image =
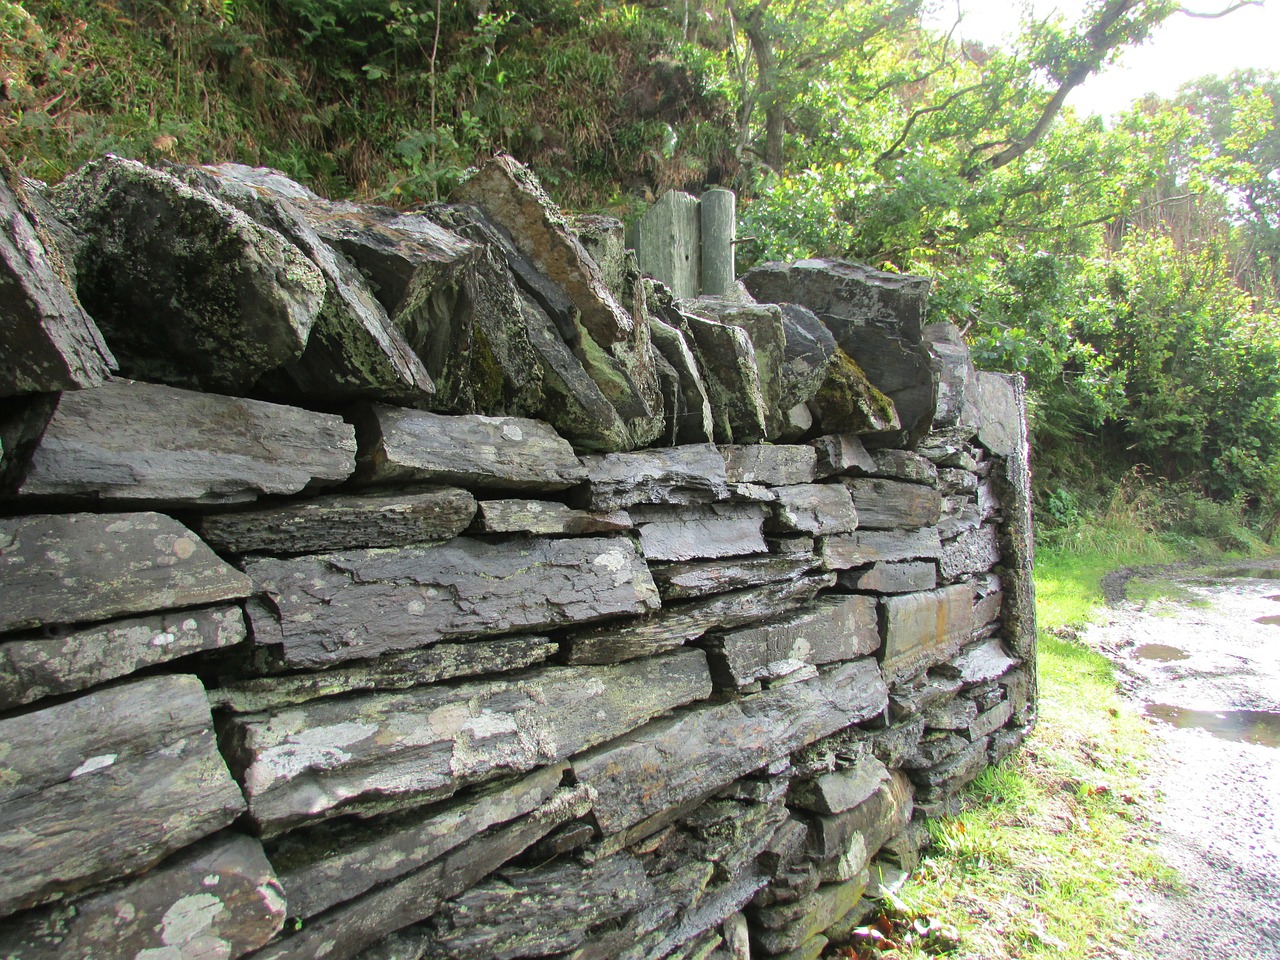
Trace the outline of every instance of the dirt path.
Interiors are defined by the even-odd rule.
[[[1200,575],[1178,570],[1160,575],[1144,570],[1128,581],[1128,598],[1109,610],[1109,621],[1088,629],[1084,640],[1117,662],[1125,691],[1151,718],[1158,741],[1150,776],[1161,797],[1157,814],[1163,858],[1181,874],[1184,887],[1178,891],[1147,893],[1137,898],[1138,911],[1149,922],[1148,954],[1162,960],[1280,960],[1280,578],[1280,568],[1250,569],[1252,576]],[[1173,599],[1131,599],[1152,594],[1173,593]]]

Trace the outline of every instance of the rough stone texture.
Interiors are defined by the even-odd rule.
[[[141,958],[220,958],[234,960],[267,943],[281,928],[286,917],[280,886],[258,840],[228,831],[193,846],[141,876],[79,900],[11,918],[0,933],[0,953],[10,960],[135,960]]]
[[[873,451],[870,455],[873,466],[869,468],[863,467],[856,468],[853,472],[870,476],[882,477],[936,486],[938,479],[938,469],[931,461],[917,453],[904,450],[882,449]]]
[[[883,639],[882,665],[886,678],[891,680],[910,676],[929,666],[951,658],[969,638],[973,632],[972,609],[972,588],[965,583],[926,592],[887,597],[880,601],[881,632]]]
[[[733,191],[719,187],[713,187],[702,194],[700,200],[701,254],[701,292],[711,296],[729,296],[737,293],[734,246],[736,235],[736,197]]]
[[[79,295],[105,336],[125,376],[228,393],[248,391],[266,373],[300,357],[325,299],[324,275],[299,248],[277,232],[256,223],[238,209],[171,176],[130,160],[110,156],[90,163],[66,179],[51,195],[56,209],[86,237],[77,261]]]
[[[853,809],[866,801],[889,779],[889,772],[881,762],[873,757],[865,757],[851,767],[798,783],[792,789],[788,797],[789,805],[823,815],[837,815]]]
[[[873,662],[864,660],[833,668],[816,679],[757,694],[720,705],[700,708],[649,724],[571,762],[577,779],[598,793],[592,814],[605,834],[617,833],[655,814],[701,796],[849,724],[879,713],[887,704],[887,691]]]
[[[247,502],[265,494],[294,494],[310,486],[328,485],[345,480],[354,470],[355,441],[353,431],[340,417],[260,401],[218,396],[144,383],[117,381],[100,386],[61,394],[17,488],[19,496],[58,496],[136,505],[179,506]]]
[[[170,612],[100,624],[56,636],[13,639],[0,643],[0,709],[7,709],[50,696],[71,693],[191,654],[230,647],[247,638],[242,610],[237,605]]]
[[[897,430],[904,425],[894,400],[875,386],[854,358],[838,345],[828,370],[828,374],[809,404],[824,430],[857,434],[878,433]]]
[[[411,481],[458,484],[503,489],[563,490],[587,476],[569,444],[545,423],[522,418],[478,416],[448,416],[371,404],[362,410],[356,421],[359,446],[358,478],[365,483],[401,483]]]
[[[366,821],[338,821],[287,835],[274,843],[269,850],[284,890],[290,916],[307,919],[335,905],[355,898],[378,885],[395,880],[467,843],[484,830],[528,814],[553,797],[568,766],[555,763],[513,782],[500,785],[425,815],[416,810]]]
[[[782,619],[720,633],[707,639],[707,647],[713,675],[731,686],[741,687],[770,674],[780,661],[797,661],[817,665],[852,659],[873,653],[880,645],[875,598],[857,596],[823,599],[807,609]]]
[[[978,374],[960,330],[953,324],[944,322],[924,325],[922,332],[933,358],[935,372],[938,378],[938,400],[933,422],[933,432],[950,433],[966,437],[972,436],[977,428],[980,415],[978,405]]]
[[[439,643],[425,649],[381,657],[376,660],[319,671],[246,679],[224,679],[220,686],[208,692],[212,707],[242,713],[265,711],[310,700],[362,691],[403,689],[460,677],[509,672],[545,661],[557,651],[559,645],[542,636],[516,636],[477,640],[464,643]]]
[[[864,877],[844,883],[825,885],[803,900],[804,913],[797,919],[786,925],[776,929],[763,929],[756,932],[755,945],[766,953],[777,954],[798,950],[817,936],[824,930],[838,921],[855,906],[867,884]],[[800,952],[798,956],[813,956],[811,947]]]
[[[934,488],[919,484],[879,478],[857,478],[842,481],[852,496],[860,528],[891,530],[914,529],[936,526],[941,516],[941,496]]]
[[[953,794],[980,773],[988,764],[987,751],[989,738],[983,737],[934,767],[910,771],[909,776],[918,788],[918,796],[923,803],[934,803]]]
[[[701,291],[701,243],[699,205],[696,198],[684,192],[668,190],[648,209],[637,225],[631,245],[636,249],[641,269],[670,288],[675,296],[682,298],[697,297]]]
[[[829,569],[844,569],[869,563],[936,558],[941,555],[942,546],[936,529],[926,528],[912,531],[892,531],[858,530],[850,534],[827,537],[822,540],[820,550],[824,565]]]
[[[772,486],[803,484],[812,483],[816,476],[817,451],[809,445],[763,444],[748,445],[724,445],[719,449],[725,460],[726,477],[731,484],[762,484]]]
[[[840,571],[838,581],[841,587],[851,590],[885,594],[908,593],[930,590],[937,586],[937,568],[935,563],[921,561],[904,561],[900,562],[876,562],[868,568]]]
[[[964,532],[954,539],[945,543],[939,561],[939,574],[945,580],[952,580],[988,570],[1001,559],[997,529],[992,524]]]
[[[509,678],[313,702],[268,713],[227,717],[220,732],[228,759],[242,784],[253,819],[266,836],[308,820],[448,797],[464,786],[551,763],[637,727],[647,719],[711,693],[705,658],[701,651],[684,651],[613,667],[560,667]]]
[[[1014,388],[1018,421],[1018,437],[1013,451],[999,468],[993,470],[993,488],[1004,507],[1005,520],[1000,540],[1005,591],[1004,632],[1017,656],[1030,663],[1036,660],[1036,639],[1035,590],[1033,575],[1034,553],[1033,520],[1031,510],[1031,480],[1030,455],[1027,440],[1025,383],[1020,376],[1010,380]],[[1031,700],[1036,700],[1033,678]]]
[[[979,372],[978,377],[979,415],[977,435],[978,441],[992,453],[998,456],[1009,457],[1019,452],[1024,442],[1025,422],[1020,416],[1024,407],[1019,401],[1018,385],[1022,379],[1014,375],[985,372]]]
[[[766,428],[766,436],[773,439],[782,431],[782,411],[795,404],[782,405],[782,374],[785,361],[785,333],[780,310],[776,305],[747,303],[734,299],[714,297],[702,297],[697,300],[681,302],[680,306],[686,313],[702,317],[743,330],[750,340],[759,381]]]
[[[633,528],[633,522],[625,510],[614,510],[609,512],[576,510],[554,501],[530,500],[487,500],[478,505],[484,531],[491,533],[519,533],[553,535],[576,535],[624,532]]]
[[[762,530],[767,511],[765,507],[751,504],[709,504],[702,506],[676,507],[639,505],[631,509],[630,513],[639,531],[641,551],[648,560],[680,561],[762,553],[767,551]]]
[[[955,677],[965,684],[970,685],[996,679],[1012,668],[1018,665],[1018,661],[1008,654],[1000,640],[992,639],[965,650],[964,654],[951,663],[942,665],[940,671],[945,675]]]
[[[122,615],[213,603],[247,596],[252,589],[248,578],[216,557],[190,530],[169,517],[153,513],[37,515],[0,519],[0,631],[106,619]]]
[[[770,414],[761,379],[761,371],[750,335],[742,327],[689,313],[685,320],[708,390],[713,415],[715,439],[722,443],[755,443],[768,438]]]
[[[653,449],[640,452],[584,456],[581,461],[586,473],[584,504],[594,511],[624,509],[640,504],[692,504],[726,499],[730,496],[724,456],[711,444],[694,444],[663,449]]]
[[[422,362],[425,351],[417,350],[403,336],[409,325],[393,320],[355,264],[338,254],[309,223],[308,212],[324,202],[277,171],[234,164],[172,169],[173,173],[195,188],[202,189],[237,208],[263,226],[276,231],[298,246],[322,272],[326,286],[325,303],[313,326],[303,354],[285,369],[299,392],[332,402],[334,398],[367,398],[416,406],[428,403],[447,384],[443,369],[428,370]],[[450,249],[463,264],[474,257],[475,249],[455,236]],[[274,381],[267,386],[275,392],[290,393]],[[377,216],[378,208],[367,208],[370,218]],[[453,390],[435,402],[451,400]]]
[[[798,304],[784,302],[781,306],[785,343],[784,361],[781,372],[781,405],[784,410],[796,404],[805,404],[812,399],[826,378],[836,351],[836,343],[831,333],[811,310]]]
[[[170,853],[229,824],[244,808],[243,800],[215,746],[203,687],[194,676],[165,676],[119,685],[37,711],[0,720],[0,742],[6,746],[0,788],[0,914],[34,906],[90,885],[146,869]]]
[[[689,341],[681,330],[654,317],[648,319],[654,349],[670,366],[677,378],[680,400],[676,409],[668,405],[667,413],[669,418],[674,418],[674,442],[680,444],[711,442],[715,434],[714,418],[708,389]]]
[[[570,663],[612,663],[653,654],[678,647],[713,629],[726,629],[776,616],[812,599],[819,590],[832,584],[830,575],[800,577],[735,592],[718,594],[686,603],[669,605],[649,619],[574,633],[562,639],[562,649],[565,660]]]
[[[802,533],[820,536],[848,533],[862,525],[861,514],[855,507],[849,489],[840,484],[803,484],[792,486],[783,486],[775,489],[777,500],[770,526],[774,531]]]
[[[531,814],[479,836],[466,846],[450,852],[393,883],[375,889],[308,922],[298,933],[269,945],[254,956],[254,960],[347,960],[384,936],[431,916],[447,899],[459,895],[558,826],[584,813],[589,801],[583,791],[562,789]]]
[[[664,602],[725,592],[777,582],[793,580],[807,573],[819,564],[818,558],[810,554],[791,556],[766,556],[710,561],[697,561],[650,565],[650,570]]]
[[[530,539],[513,546],[459,538],[446,544],[314,555],[290,561],[267,559],[249,561],[246,570],[271,603],[249,607],[256,642],[281,645],[284,661],[292,666],[316,666],[425,646],[442,639],[586,622],[608,616],[645,613],[659,607],[657,590],[633,544],[627,538]]]
[[[32,211],[26,190],[7,165],[0,168],[0,314],[6,319],[0,326],[0,397],[35,392],[45,392],[99,385],[117,365],[93,319],[85,312],[74,290],[74,280],[59,256],[55,240],[42,228],[41,219]]]
[[[997,620],[1000,616],[1003,604],[1003,593],[997,589],[981,598],[975,603],[974,616],[975,626],[982,626]]]
[[[855,434],[832,434],[817,438],[810,442],[817,454],[816,476],[821,479],[847,473],[868,473],[873,470],[875,462]]]
[[[966,697],[956,697],[927,709],[923,715],[926,728],[936,730],[966,730],[978,714],[978,708],[972,700]]]
[[[468,491],[450,487],[433,487],[399,493],[337,494],[304,501],[235,512],[204,514],[196,523],[196,529],[211,546],[223,552],[289,554],[371,547],[392,547],[454,538],[469,526],[476,513],[476,501]]]
[[[430,922],[429,952],[433,955],[468,960],[499,960],[556,953],[576,947],[586,941],[591,928],[622,918],[648,902],[656,893],[639,861],[625,854],[618,854],[585,867],[569,861],[530,868],[504,868],[497,876],[477,885],[439,911]]]
[[[867,856],[873,856],[887,840],[904,829],[911,820],[913,811],[913,795],[912,782],[901,772],[894,770],[875,790],[869,798],[850,810],[835,816],[816,817],[811,832],[812,847],[811,852],[822,861],[831,861],[843,855],[855,834],[861,834]]]

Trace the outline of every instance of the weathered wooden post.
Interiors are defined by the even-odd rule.
[[[732,190],[721,187],[713,187],[702,194],[700,203],[701,237],[701,293],[712,296],[727,296],[733,293],[735,285],[734,244],[736,237],[736,197]]]

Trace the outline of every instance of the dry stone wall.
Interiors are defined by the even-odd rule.
[[[235,167],[153,169],[108,156],[55,187],[0,180],[0,442],[0,957],[153,959],[812,958],[855,927],[918,856],[925,818],[953,809],[960,787],[1015,748],[1036,718],[1026,426],[1020,380],[976,371],[955,327],[926,323],[927,282],[821,260],[763,266],[727,297],[680,301],[639,273],[616,221],[590,217],[570,224],[515,161],[497,157],[460,194],[469,203],[409,213],[327,202],[275,172]]]

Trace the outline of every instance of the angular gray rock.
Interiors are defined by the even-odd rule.
[[[226,513],[203,514],[195,524],[197,531],[214,549],[231,553],[269,553],[277,555],[372,547],[389,547],[452,539],[469,526],[476,513],[477,503],[469,492],[454,487],[427,487],[398,493],[338,494],[273,506]]]
[[[26,189],[7,166],[0,166],[0,314],[6,319],[0,326],[0,397],[93,386],[104,381],[117,365],[97,325],[80,304],[71,273],[61,259],[55,240],[41,227],[41,219],[34,212]]]
[[[1019,375],[1001,374],[982,371],[978,375],[978,441],[992,453],[1001,456],[1008,457],[1018,452],[1024,441],[1024,429],[1018,388],[1014,381],[1020,380]]]
[[[780,405],[784,410],[796,404],[804,404],[811,400],[827,377],[836,349],[835,339],[811,309],[794,303],[780,303],[785,339],[785,352],[781,375],[782,384]]]
[[[823,815],[837,815],[857,807],[873,795],[889,778],[889,772],[881,762],[873,757],[865,757],[850,767],[795,784],[788,795],[789,805]]]
[[[655,722],[571,761],[577,780],[595,790],[594,818],[606,835],[617,833],[663,811],[708,794],[743,775],[839,729],[881,712],[887,704],[887,690],[873,661],[863,660],[832,668],[818,678],[713,706],[706,706]]]
[[[899,430],[904,422],[900,416],[894,400],[874,384],[855,359],[838,345],[827,376],[808,405],[823,430],[831,433],[872,434]]]
[[[730,495],[724,455],[711,444],[693,444],[669,448],[601,455],[588,455],[580,458],[586,473],[584,504],[593,510],[617,510],[643,504],[695,504],[728,499]]]
[[[923,561],[901,561],[895,562],[879,561],[866,568],[840,571],[838,577],[839,586],[849,590],[887,594],[920,592],[934,589],[937,585],[937,567],[935,563]]]
[[[899,531],[858,530],[850,534],[838,535],[823,538],[820,545],[820,554],[827,569],[843,569],[881,561],[895,561],[936,558],[941,555],[942,547],[936,528],[927,528],[919,530]]]
[[[768,510],[758,504],[722,504],[693,505],[684,507],[640,505],[631,508],[630,513],[639,533],[641,551],[648,561],[685,561],[695,559],[708,559],[768,552],[763,536],[763,524]]]
[[[325,277],[303,251],[275,230],[263,227],[235,207],[135,161],[109,156],[88,164],[62,182],[50,195],[56,209],[86,237],[77,258],[78,295],[101,329],[125,376],[233,394],[248,391],[266,374],[300,357],[325,300]]]
[[[563,656],[568,663],[613,663],[674,649],[700,637],[709,630],[729,628],[774,617],[812,599],[818,591],[831,585],[833,577],[821,575],[805,576],[729,593],[720,593],[686,603],[669,605],[650,618],[621,624],[613,624],[568,635],[561,640]]]
[[[215,746],[204,689],[194,676],[163,676],[109,687],[65,703],[0,720],[0,743],[5,744],[5,775],[0,786],[0,915],[43,903],[88,886],[147,869],[165,856],[231,823],[244,810],[244,801]]]
[[[941,497],[936,489],[921,484],[878,478],[845,478],[843,483],[850,493],[857,512],[858,526],[863,529],[903,530],[931,527],[937,524],[941,516]]]
[[[422,352],[403,335],[412,328],[399,317],[394,320],[355,265],[340,255],[319,235],[307,213],[324,202],[277,171],[234,164],[171,169],[176,176],[234,206],[265,227],[279,232],[300,248],[324,274],[326,297],[302,355],[285,368],[297,391],[285,388],[274,379],[263,386],[285,397],[295,392],[325,400],[362,398],[415,406],[452,403],[457,383],[424,366]],[[475,248],[452,236],[452,249],[463,264],[474,258]],[[464,342],[459,352],[465,360],[470,344]],[[372,217],[379,208],[369,208]]]
[[[782,556],[778,555],[709,561],[695,561],[651,565],[650,570],[664,603],[668,601],[703,596],[771,583],[796,579],[819,565],[817,558],[811,555]]]
[[[967,584],[958,584],[928,592],[887,597],[880,601],[881,632],[883,638],[882,667],[887,679],[894,680],[911,676],[953,657],[970,638],[973,630],[972,607],[972,588]]]
[[[683,191],[667,190],[647,211],[636,225],[631,245],[636,249],[641,269],[670,288],[676,296],[683,298],[696,297],[701,291],[700,269],[701,227],[698,199]]]
[[[373,690],[399,690],[461,677],[510,672],[546,661],[559,647],[546,636],[516,636],[486,639],[462,643],[439,643],[427,648],[314,672],[292,672],[285,675],[225,680],[208,694],[211,707],[238,713],[261,712],[321,698]]]
[[[769,438],[770,410],[762,383],[761,372],[752,340],[746,330],[741,327],[688,313],[685,317],[685,326],[690,335],[708,391],[713,415],[715,438],[719,443],[754,443]]]
[[[796,661],[817,665],[853,659],[873,653],[880,645],[875,599],[869,596],[826,598],[797,613],[755,625],[717,633],[704,641],[713,675],[723,685],[741,687],[768,676],[779,661]]]
[[[401,877],[463,845],[483,831],[531,813],[555,794],[568,765],[552,764],[523,777],[424,813],[420,809],[365,821],[337,821],[288,834],[273,843],[269,851],[285,894],[289,916],[306,919],[362,894],[376,886]]]
[[[684,332],[654,316],[648,319],[654,349],[670,366],[676,375],[679,387],[680,402],[677,408],[668,405],[667,412],[668,418],[676,417],[674,425],[674,442],[678,444],[690,444],[714,441],[714,419],[708,388],[700,371],[697,359]]]
[[[365,483],[435,482],[504,489],[560,490],[585,479],[587,474],[567,441],[541,421],[510,417],[448,416],[371,404],[361,410],[355,420],[359,445],[358,479]]]
[[[173,519],[156,513],[37,515],[0,519],[0,631],[107,619],[123,615],[208,604],[248,596],[252,588],[249,578],[220,560],[195,534]]]
[[[427,646],[440,640],[587,622],[610,616],[645,613],[659,608],[657,591],[633,543],[625,537],[519,541],[518,545],[485,543],[463,537],[437,545],[313,555],[292,560],[263,559],[246,562],[245,569],[270,601],[248,608],[257,643],[281,646],[283,661],[293,667],[318,666]]]
[[[948,433],[961,437],[971,437],[977,429],[979,416],[978,375],[962,333],[954,324],[944,322],[925,325],[922,332],[933,358],[935,370],[938,377],[938,399],[932,428],[935,433]]]
[[[750,341],[758,377],[767,437],[774,438],[782,431],[782,412],[793,406],[795,402],[783,403],[783,371],[786,360],[786,336],[780,308],[773,304],[745,303],[734,299],[704,296],[696,300],[679,301],[679,305],[686,314],[705,318],[744,331]],[[738,442],[750,441],[751,437],[737,437]]]
[[[122,504],[172,507],[247,502],[268,494],[289,494],[346,480],[355,468],[355,439],[352,427],[337,416],[267,402],[214,395],[139,382],[115,381],[100,386],[60,394],[15,491],[20,496],[56,496]]]
[[[727,480],[735,484],[759,484],[774,486],[812,483],[816,477],[817,451],[809,445],[766,444],[734,445],[721,446],[720,451],[724,458]]]
[[[773,516],[768,525],[771,531],[802,533],[821,536],[849,533],[861,525],[860,515],[846,485],[836,484],[802,484],[775,488],[776,502],[773,508]]]
[[[992,639],[968,649],[952,663],[943,665],[939,671],[944,675],[954,677],[967,685],[975,684],[996,679],[1019,664],[1019,661],[1010,656],[999,639]]]
[[[137,956],[216,957],[235,960],[265,944],[280,930],[285,920],[284,899],[272,868],[257,839],[227,831],[200,842],[139,877],[78,900],[10,918],[0,933],[0,950],[10,960],[134,960]]]
[[[46,697],[70,693],[131,674],[136,671],[195,653],[230,647],[244,640],[247,635],[242,609],[238,606],[220,606],[169,612],[99,624],[49,637],[16,638],[0,643],[0,709],[8,709]]]
[[[944,544],[939,563],[940,576],[945,580],[952,580],[989,570],[1001,560],[998,532],[994,525],[988,524],[975,529],[970,529]]]
[[[866,473],[874,469],[874,461],[863,445],[860,439],[854,434],[830,434],[810,441],[817,454],[816,477],[820,479],[847,473]]]
[[[601,511],[587,511],[573,509],[561,503],[543,500],[486,500],[478,504],[482,527],[487,533],[519,533],[549,535],[575,535],[625,532],[633,528],[633,522],[625,510]]]
[[[352,813],[368,814],[450,796],[465,786],[550,764],[633,729],[654,716],[711,694],[705,658],[701,651],[682,651],[618,666],[549,668],[515,677],[318,701],[267,713],[230,716],[221,723],[220,739],[248,800],[250,815],[266,837],[302,823]]]
[[[871,468],[860,467],[853,470],[854,474],[893,479],[934,486],[938,483],[938,469],[933,463],[923,456],[908,450],[882,449],[873,451],[870,455],[873,464]]]
[[[845,916],[858,902],[866,885],[865,877],[843,883],[825,885],[802,901],[803,914],[794,921],[776,929],[765,929],[757,932],[756,946],[770,954],[782,954],[792,951],[800,951],[797,956],[818,956],[825,944],[819,934]],[[808,949],[801,949],[808,943]]]

